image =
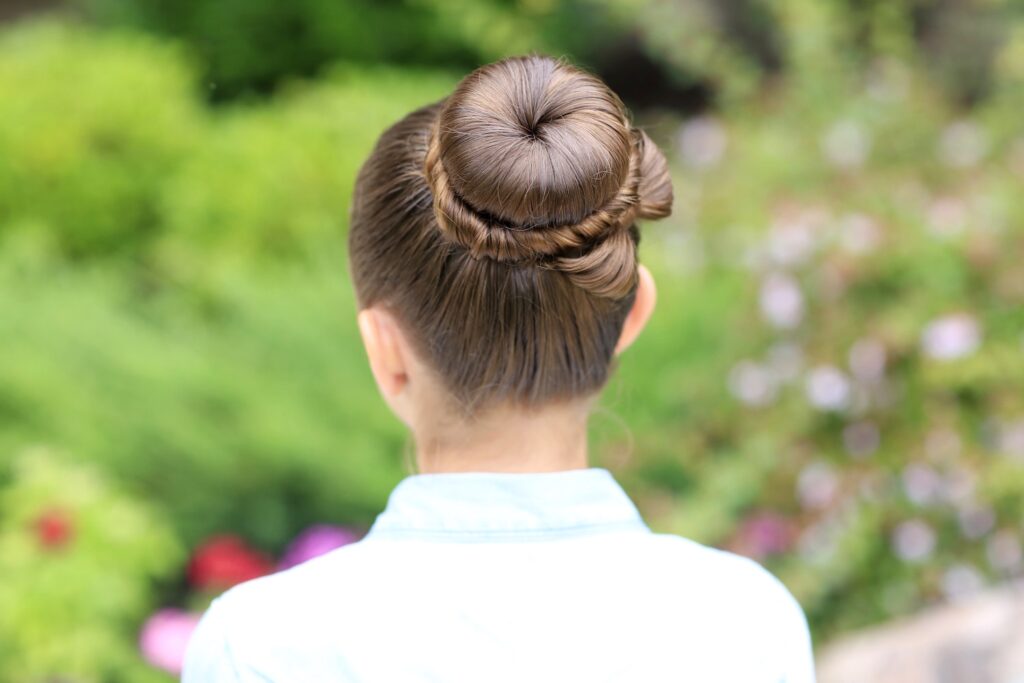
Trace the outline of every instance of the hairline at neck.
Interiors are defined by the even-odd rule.
[[[587,398],[530,409],[507,407],[492,409],[469,420],[423,420],[413,427],[416,465],[420,473],[472,472],[541,473],[588,468],[587,425],[593,399]]]

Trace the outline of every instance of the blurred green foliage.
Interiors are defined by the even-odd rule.
[[[153,605],[155,579],[165,579],[176,573],[185,553],[161,514],[157,513],[150,504],[129,496],[110,483],[99,467],[73,463],[49,451],[32,447],[6,456],[12,478],[0,490],[0,659],[6,679],[22,681],[52,680],[61,675],[80,682],[166,680],[142,661],[135,645],[139,617]]]
[[[0,111],[0,191],[0,236],[22,225],[33,225],[56,241],[66,253],[78,255],[119,253],[130,256],[151,235],[157,208],[154,188],[170,173],[194,144],[200,119],[190,70],[178,52],[146,36],[112,33],[93,36],[55,23],[29,26],[0,35],[0,91],[4,101]]]
[[[102,22],[141,27],[179,37],[188,42],[202,58],[214,99],[270,90],[289,77],[318,74],[324,66],[341,60],[366,64],[389,63],[419,66],[429,65],[465,68],[514,52],[542,49],[558,52],[568,49],[584,50],[615,30],[610,17],[585,0],[520,2],[509,0],[346,0],[297,0],[289,3],[272,0],[224,0],[214,3],[195,0],[168,2],[161,0],[76,0],[86,14]]]
[[[1024,490],[1024,168],[1024,23],[999,0],[960,10],[989,28],[972,82],[944,76],[935,54],[963,46],[931,44],[940,10],[913,3],[732,2],[244,3],[162,4],[94,0],[91,13],[183,37],[180,44],[131,31],[49,21],[25,23],[0,31],[0,479],[4,576],[0,622],[0,668],[28,680],[142,680],[131,632],[160,598],[177,600],[183,553],[214,533],[233,532],[274,554],[310,522],[368,525],[404,469],[408,438],[376,396],[354,325],[355,306],[345,273],[344,231],[354,173],[382,129],[409,111],[444,96],[469,63],[535,47],[607,63],[623,43],[638,46],[679,84],[698,79],[713,86],[719,108],[692,116],[657,102],[636,114],[671,157],[678,195],[672,220],[644,228],[642,255],[660,283],[660,309],[606,392],[593,424],[593,460],[616,471],[655,527],[742,552],[769,564],[802,600],[819,640],[1020,573]],[[57,551],[39,545],[39,515],[52,507],[83,529]],[[59,651],[37,626],[55,613],[58,633],[98,624]],[[66,576],[68,610],[60,611],[31,581]],[[205,105],[211,86],[229,95],[275,87],[273,96]],[[102,569],[122,597],[101,605],[90,591]],[[997,28],[983,17],[1003,11]]]
[[[974,102],[992,93],[999,52],[1024,15],[1024,7],[1013,0],[929,2],[925,0],[840,0],[819,3],[814,9],[789,0],[464,0],[300,0],[285,3],[268,0],[224,0],[214,3],[192,0],[72,0],[84,15],[102,23],[139,27],[183,39],[198,56],[214,100],[270,90],[292,77],[314,75],[335,61],[440,66],[460,71],[504,56],[533,50],[569,55],[577,62],[613,72],[622,60],[632,65],[639,54],[666,69],[660,87],[698,82],[709,85],[720,97],[746,96],[781,73],[801,69],[807,55],[816,60],[830,53],[855,66],[883,54],[913,63],[957,101]],[[809,63],[810,67],[822,71],[824,65]]]

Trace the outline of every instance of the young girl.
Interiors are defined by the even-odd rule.
[[[810,640],[802,611],[783,585],[754,562],[677,537],[652,533],[608,470],[587,467],[587,416],[616,356],[636,339],[655,307],[655,285],[649,272],[637,263],[638,219],[668,216],[673,196],[665,158],[645,134],[632,126],[621,102],[600,80],[561,61],[534,56],[502,60],[469,74],[447,99],[411,113],[383,134],[356,181],[349,236],[351,269],[360,305],[358,324],[379,393],[414,435],[418,473],[401,480],[365,539],[287,571],[239,585],[213,602],[192,639],[185,667],[184,682],[403,682],[554,681],[808,683],[814,679]]]

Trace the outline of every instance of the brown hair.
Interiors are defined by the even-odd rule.
[[[645,134],[632,126],[622,102],[601,80],[564,62],[539,55],[506,59],[480,68],[468,75],[448,98],[411,113],[385,132],[361,170],[354,190],[349,238],[350,265],[361,307],[381,304],[396,316],[415,345],[466,411],[496,401],[528,406],[593,393],[605,383],[622,325],[636,294],[638,233],[634,219],[667,217],[672,203],[672,188],[665,158]]]

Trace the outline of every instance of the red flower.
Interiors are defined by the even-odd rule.
[[[270,558],[248,547],[241,538],[231,535],[212,536],[195,550],[188,568],[188,577],[191,584],[200,589],[208,588],[222,590],[243,582],[268,574],[273,571],[273,564]]]
[[[73,522],[65,511],[55,508],[50,508],[42,512],[34,521],[34,530],[38,541],[44,548],[53,549],[63,547],[70,541],[74,534]]]

